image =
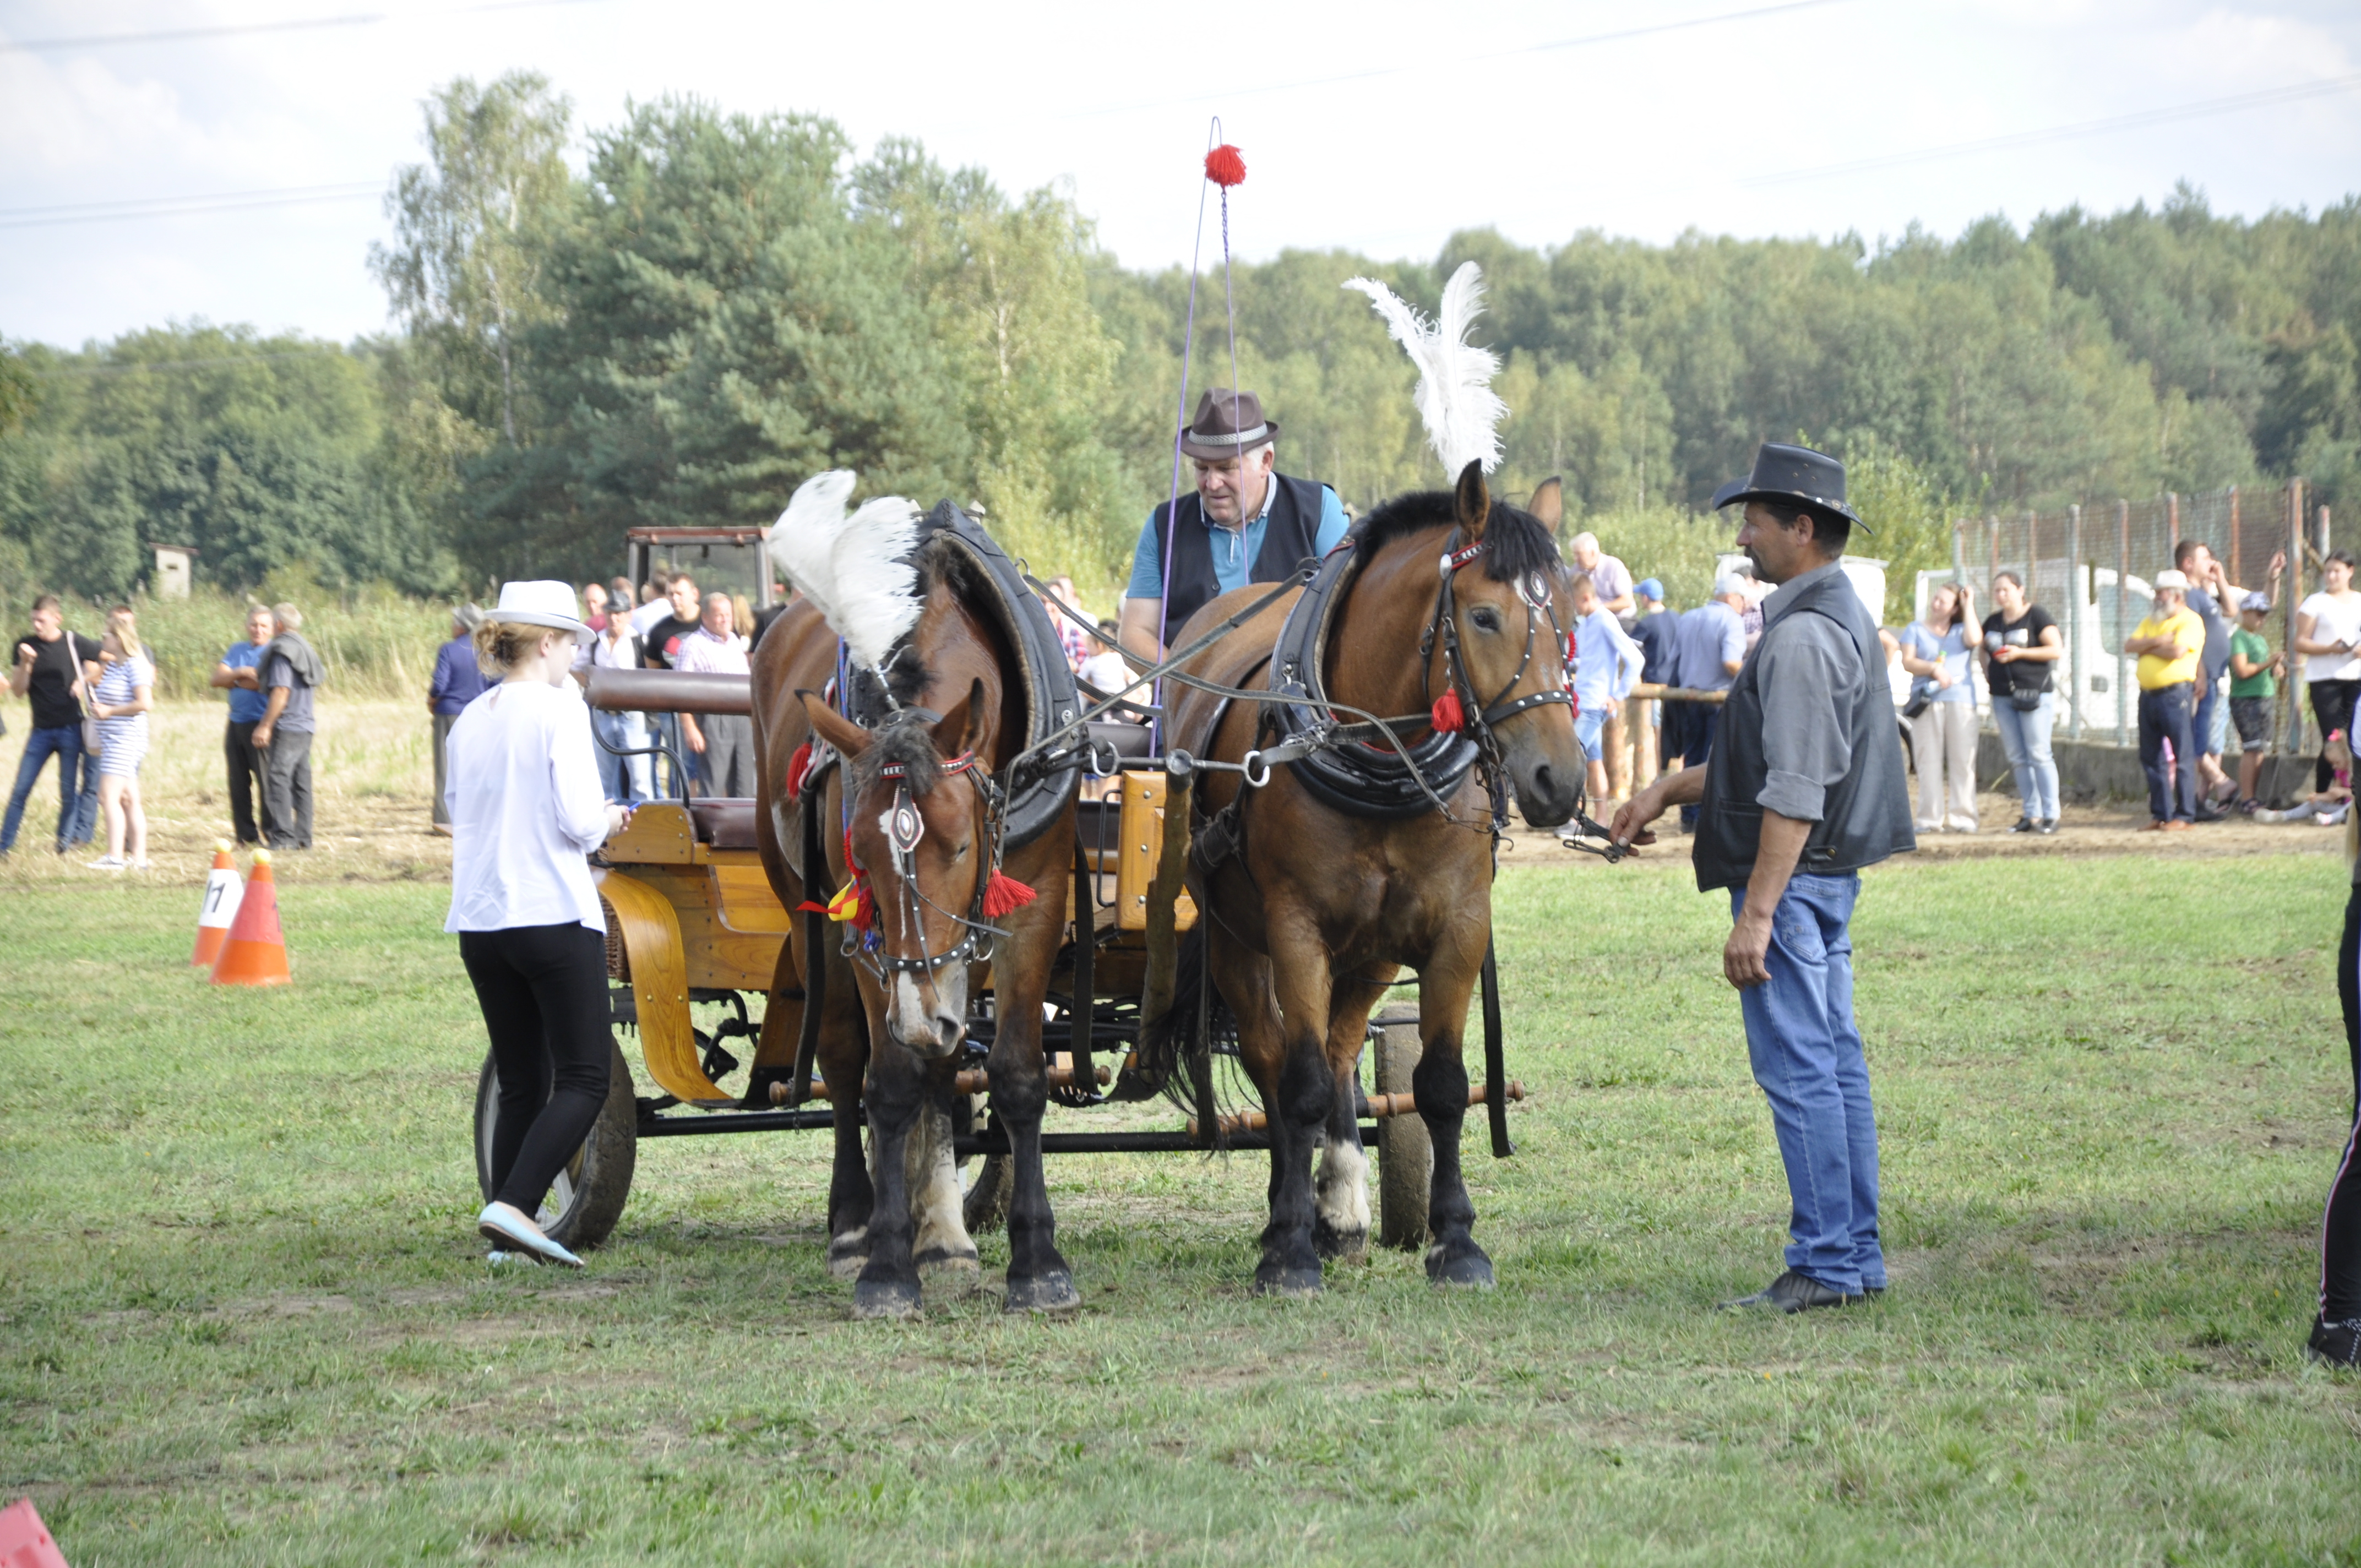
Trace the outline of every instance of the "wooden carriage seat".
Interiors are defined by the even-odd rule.
[[[697,840],[715,850],[752,850],[758,849],[756,835],[756,801],[747,798],[713,798],[690,801],[689,811]]]

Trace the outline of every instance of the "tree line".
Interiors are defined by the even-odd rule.
[[[863,490],[978,506],[1014,552],[1104,590],[1121,581],[1141,516],[1168,491],[1184,353],[1193,392],[1238,374],[1282,424],[1281,466],[1330,482],[1356,509],[1441,479],[1415,423],[1409,367],[1345,278],[1374,275],[1429,311],[1462,260],[1484,263],[1490,300],[1478,334],[1504,356],[1505,494],[1563,474],[1576,514],[1701,574],[1720,535],[1693,514],[1763,438],[1808,439],[1856,462],[1881,550],[1904,568],[1944,560],[1950,517],[2306,476],[2328,503],[2361,504],[2361,196],[2312,214],[2223,217],[2185,187],[2157,208],[2045,214],[2023,231],[1995,216],[1949,240],[1914,228],[1895,241],[1741,240],[1692,233],[1660,247],[1586,232],[1540,251],[1484,230],[1455,235],[1431,263],[1299,250],[1235,269],[1235,344],[1217,285],[1200,288],[1191,344],[1187,271],[1122,269],[1068,195],[1051,188],[1011,197],[977,169],[946,170],[915,142],[888,138],[865,158],[824,117],[729,115],[693,98],[639,104],[576,142],[570,104],[537,75],[443,87],[424,105],[425,156],[389,192],[395,237],[368,258],[388,293],[394,329],[350,345],[184,323],[69,350],[16,342],[0,352],[0,594],[33,586],[117,596],[143,576],[150,542],[197,545],[202,576],[233,589],[296,565],[328,586],[385,581],[419,594],[464,591],[504,576],[610,576],[628,526],[768,522],[800,479],[827,466],[858,468]]]

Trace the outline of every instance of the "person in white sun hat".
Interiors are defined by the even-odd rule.
[[[475,633],[478,660],[493,685],[467,706],[448,732],[445,799],[454,843],[453,895],[445,929],[459,936],[460,953],[484,1015],[500,1087],[489,1168],[495,1191],[478,1217],[478,1230],[500,1250],[578,1267],[582,1264],[538,1219],[552,1182],[586,1139],[609,1092],[611,1050],[606,992],[605,923],[586,857],[629,820],[629,807],[607,803],[597,764],[588,710],[568,675],[578,646],[592,640],[569,584],[553,581],[509,582]]]

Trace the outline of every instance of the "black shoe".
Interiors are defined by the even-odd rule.
[[[2193,820],[2200,823],[2220,822],[2226,819],[2224,813],[2209,803],[2198,805],[2193,817]]]
[[[2334,1322],[2316,1319],[2305,1352],[2307,1360],[2332,1366],[2347,1367],[2361,1365],[2361,1320],[2348,1320]]]
[[[2056,834],[2059,828],[2059,818],[2052,817],[2042,820],[2037,824],[2037,831],[2043,836],[2051,836]]]
[[[2028,817],[2021,817],[2008,831],[2020,834],[2037,831],[2037,824]]]
[[[1721,1310],[1766,1308],[1791,1314],[1818,1308],[1842,1306],[1856,1299],[1790,1268],[1763,1289],[1748,1296],[1719,1304]]]
[[[1880,1299],[1886,1293],[1887,1287],[1869,1287],[1864,1285],[1861,1295],[1863,1299],[1872,1300]]]

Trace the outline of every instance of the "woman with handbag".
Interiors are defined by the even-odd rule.
[[[1919,778],[1916,831],[1928,834],[1945,830],[1973,834],[1978,827],[1975,790],[1976,717],[1970,663],[1977,630],[1971,588],[1963,584],[1945,584],[1932,589],[1924,619],[1905,626],[1898,636],[1904,668],[1918,680],[1904,710],[1912,727],[1912,758]]]
[[[2028,601],[2022,578],[2015,571],[2004,571],[1994,579],[1993,597],[1998,608],[1982,623],[1987,680],[1995,724],[2020,794],[2022,815],[2010,832],[2055,834],[2059,812],[2058,773],[2050,746],[2054,717],[2053,666],[2063,654],[2061,633],[2048,611]]]
[[[138,636],[133,610],[119,605],[108,613],[100,660],[85,666],[90,718],[98,729],[100,808],[106,827],[107,852],[90,868],[111,872],[148,869],[147,823],[140,792],[139,769],[147,752],[155,671]]]
[[[586,857],[628,819],[629,808],[604,799],[587,706],[569,676],[578,646],[591,640],[568,583],[510,582],[474,635],[483,673],[499,681],[464,708],[447,736],[446,801],[454,845],[453,897],[445,929],[459,936],[460,952],[484,1015],[500,1080],[500,1110],[489,1162],[496,1194],[478,1215],[478,1229],[497,1249],[578,1267],[582,1260],[544,1233],[536,1218],[553,1179],[585,1140],[607,1096],[612,1048],[608,1004],[604,916]]]

